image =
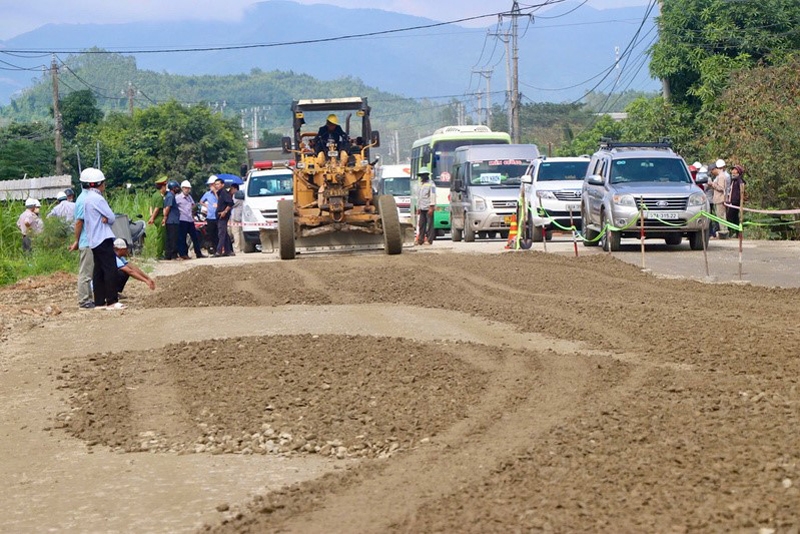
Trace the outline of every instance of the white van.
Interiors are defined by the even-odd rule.
[[[381,165],[377,173],[378,177],[375,186],[376,195],[392,195],[395,199],[401,224],[411,224],[411,183],[410,164],[401,164],[399,165]]]
[[[259,161],[254,163],[254,168],[249,171],[244,186],[244,201],[242,213],[242,227],[244,238],[244,252],[255,252],[261,243],[259,230],[264,229],[277,232],[277,205],[280,200],[293,200],[293,171],[294,161]]]

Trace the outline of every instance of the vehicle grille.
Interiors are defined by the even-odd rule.
[[[678,219],[666,221],[662,221],[655,219],[646,219],[644,225],[645,229],[657,229],[661,228],[666,229],[677,229],[687,224],[687,221],[684,219]],[[638,224],[634,227],[638,229]]]
[[[572,190],[565,190],[563,191],[554,191],[553,193],[556,198],[561,201],[573,201],[581,199],[581,192]]]
[[[261,210],[261,213],[265,220],[277,220],[277,210],[275,209],[264,209],[266,210]]]
[[[686,210],[688,202],[688,197],[649,198],[645,197],[643,200],[644,204],[647,209],[652,211],[667,210]],[[638,206],[639,199],[634,196]]]
[[[494,209],[508,209],[515,210],[517,207],[517,201],[496,200],[492,200],[492,205]]]

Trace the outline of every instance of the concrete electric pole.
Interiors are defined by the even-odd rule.
[[[518,38],[519,28],[518,19],[521,17],[531,17],[531,15],[522,15],[519,5],[519,1],[515,0],[510,12],[500,16],[501,20],[503,16],[510,17],[511,21],[510,43],[511,47],[511,71],[510,110],[510,132],[513,143],[520,143],[520,123],[519,119],[520,107],[519,82],[519,53]]]
[[[491,79],[493,72],[492,68],[487,70],[473,70],[473,72],[481,75],[486,81],[486,97],[485,120],[486,125],[491,129],[492,125],[492,112],[491,89]],[[480,115],[480,108],[479,113]]]
[[[63,171],[62,140],[62,121],[59,106],[58,67],[55,56],[53,54],[51,66],[53,101],[53,107],[55,124],[54,139],[56,155],[56,167],[55,171],[56,175],[61,175]]]

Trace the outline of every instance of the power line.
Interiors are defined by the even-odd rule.
[[[488,14],[451,20],[447,21],[401,28],[324,38],[272,43],[264,43],[176,48],[106,49],[77,50],[73,49],[55,49],[49,52],[55,53],[88,54],[110,54],[115,53],[126,54],[182,53],[270,48],[330,42],[377,36],[439,27],[509,14],[505,12],[496,12]],[[8,52],[23,53],[39,53],[44,51],[37,49],[9,49]],[[563,2],[567,0],[548,0],[545,2],[532,7],[540,7]]]

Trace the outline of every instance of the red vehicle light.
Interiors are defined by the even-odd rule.
[[[273,167],[273,161],[258,161],[254,162],[254,168],[261,170],[266,169],[272,169]]]

